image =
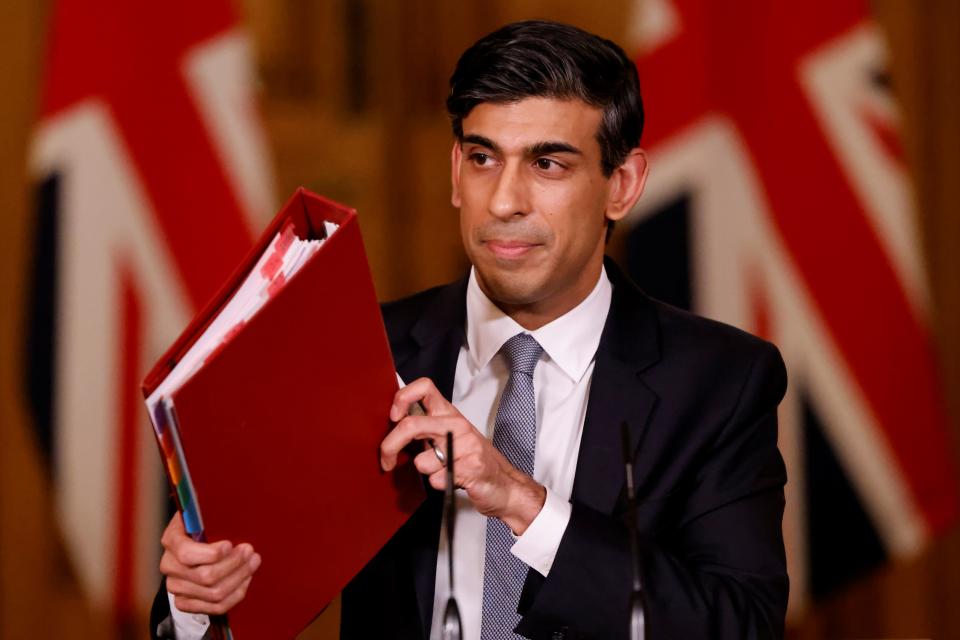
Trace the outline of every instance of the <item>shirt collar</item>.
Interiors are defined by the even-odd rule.
[[[531,334],[543,348],[545,352],[572,381],[576,382],[580,380],[595,355],[609,310],[612,296],[612,288],[604,267],[597,282],[589,295],[574,308],[558,318],[534,331],[528,331],[498,308],[484,293],[477,282],[475,271],[471,268],[466,297],[467,323],[467,344],[472,365],[478,370],[486,366],[507,340],[518,333],[525,332]]]

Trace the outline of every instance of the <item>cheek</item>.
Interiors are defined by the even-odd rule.
[[[491,181],[476,175],[465,174],[461,176],[459,192],[461,219],[477,221],[482,217],[486,210],[490,195]]]
[[[595,187],[574,186],[564,189],[545,190],[540,199],[545,220],[552,230],[558,244],[568,247],[574,254],[585,251],[584,247],[594,247],[599,234],[605,230],[605,202]]]
[[[459,211],[459,218],[461,230],[461,234],[465,241],[474,235],[476,229],[482,221],[480,213],[481,209],[478,205],[475,194],[467,195],[462,193]]]

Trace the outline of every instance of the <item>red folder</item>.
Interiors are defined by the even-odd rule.
[[[387,475],[380,471],[378,445],[390,427],[388,412],[398,383],[361,239],[355,211],[300,188],[288,201],[243,263],[146,377],[143,388],[145,398],[153,392],[231,297],[276,234],[289,219],[302,239],[322,232],[324,220],[340,225],[299,272],[173,395],[173,415],[203,518],[207,541],[250,542],[263,558],[244,601],[229,613],[229,623],[236,639],[293,637],[305,628],[407,519],[424,497],[421,481],[411,463]]]

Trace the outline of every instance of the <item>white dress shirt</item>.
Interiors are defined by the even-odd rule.
[[[210,624],[209,616],[202,614],[198,614],[183,612],[176,608],[174,601],[174,596],[168,592],[168,600],[172,618],[174,625],[174,635],[177,640],[200,640]]]
[[[499,350],[508,339],[520,332],[530,333],[544,349],[534,371],[537,435],[533,478],[546,487],[546,501],[541,511],[510,550],[517,558],[543,575],[548,575],[571,514],[570,501],[595,357],[611,302],[612,288],[604,269],[592,291],[577,307],[535,331],[528,331],[502,312],[482,291],[471,271],[466,296],[466,343],[460,348],[451,399],[460,412],[488,438],[492,437],[499,399],[508,379],[509,371]],[[458,490],[454,545],[455,594],[463,623],[463,640],[479,640],[483,590],[486,519],[473,508],[464,490]],[[447,565],[448,551],[444,526],[440,531],[431,640],[440,640],[441,618],[450,594]],[[199,640],[209,624],[207,616],[180,612],[168,594],[177,640]]]
[[[548,575],[571,514],[570,498],[573,485],[595,356],[610,305],[612,288],[604,270],[592,292],[574,309],[535,331],[527,331],[498,308],[482,291],[473,272],[467,287],[466,306],[467,315],[466,340],[459,353],[452,395],[453,404],[474,426],[488,437],[492,437],[499,400],[509,375],[505,358],[498,352],[505,342],[519,332],[530,333],[544,349],[534,371],[537,435],[533,478],[546,487],[546,501],[541,511],[510,550],[517,558],[543,575]],[[464,490],[458,490],[454,542],[454,563],[455,595],[461,615],[464,640],[480,640],[486,526],[486,519],[473,508]],[[448,575],[448,553],[445,530],[440,531],[431,640],[439,640],[443,612],[450,593]]]

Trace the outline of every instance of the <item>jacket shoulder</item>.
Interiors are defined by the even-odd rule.
[[[761,351],[777,350],[774,344],[764,339],[732,325],[684,310],[655,299],[649,298],[655,310],[664,339],[669,340],[676,346],[689,342],[694,342],[703,347],[721,349],[728,349],[755,355]]]
[[[742,379],[751,373],[758,374],[774,387],[773,394],[781,397],[786,388],[786,370],[779,350],[773,343],[731,325],[685,311],[656,300],[651,299],[657,316],[660,330],[662,357],[672,360],[687,363],[690,367],[689,371],[708,380],[733,379]]]
[[[450,283],[430,288],[400,299],[380,304],[381,311],[390,344],[396,346],[410,339],[414,328],[422,318],[429,317],[436,323],[462,322],[462,318],[465,314],[464,308],[465,302],[466,278]]]

